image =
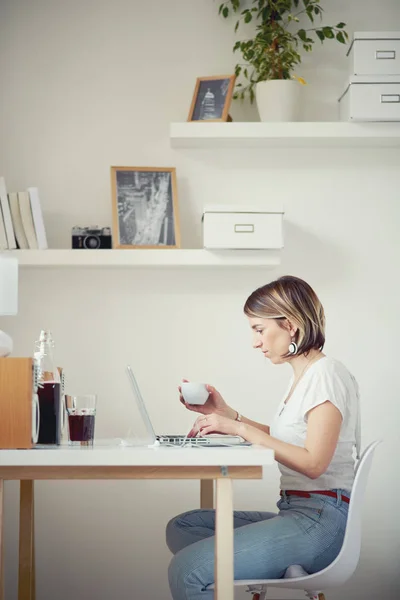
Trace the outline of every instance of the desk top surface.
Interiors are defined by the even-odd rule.
[[[43,449],[35,448],[31,450],[0,450],[0,467],[13,466],[41,466],[45,467],[64,466],[222,466],[261,466],[273,464],[274,460],[274,454],[272,450],[259,446],[249,446],[224,448],[208,447],[202,448],[146,447],[96,446],[89,448],[62,446]]]

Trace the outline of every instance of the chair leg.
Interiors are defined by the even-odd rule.
[[[306,592],[307,597],[311,600],[326,600],[325,596],[322,592],[318,592],[314,591],[315,592],[307,591]]]
[[[262,585],[258,586],[251,586],[246,590],[252,594],[252,600],[266,600],[267,592],[267,586]]]

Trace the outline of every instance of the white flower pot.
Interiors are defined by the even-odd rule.
[[[298,82],[293,80],[282,80],[278,79],[274,80],[263,81],[256,84],[256,101],[259,114],[260,120],[264,122],[271,121],[299,121],[301,90],[302,85]]]

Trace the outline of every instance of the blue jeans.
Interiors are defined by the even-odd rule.
[[[337,556],[343,543],[349,505],[341,499],[341,494],[350,495],[343,490],[334,490],[339,493],[337,498],[314,494],[309,498],[283,495],[277,504],[279,513],[234,511],[234,579],[277,579],[283,577],[285,571],[290,565],[299,564],[310,574],[321,570],[330,564]],[[174,555],[169,567],[169,582],[173,600],[212,600],[215,596],[213,590],[207,590],[207,586],[214,582],[214,551],[215,511],[198,509],[184,513],[171,520],[167,525],[166,536],[167,545]]]

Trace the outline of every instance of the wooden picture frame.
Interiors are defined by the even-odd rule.
[[[180,235],[176,175],[176,169],[172,167],[129,167],[111,166],[111,173],[113,238],[113,248],[125,249],[140,248],[156,248],[160,249],[175,248],[180,248]]]
[[[222,122],[230,120],[229,115],[229,110],[232,98],[236,75],[220,75],[222,76],[201,77],[197,78],[194,93],[187,121]]]

